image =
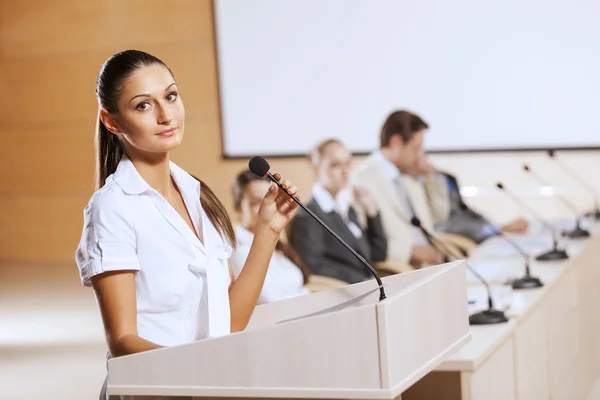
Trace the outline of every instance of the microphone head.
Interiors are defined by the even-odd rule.
[[[411,219],[410,223],[415,227],[420,228],[421,226],[421,221],[415,216],[414,215]]]
[[[547,152],[549,156],[549,157],[553,158],[555,154],[555,151],[553,150],[548,150]]]
[[[267,175],[270,169],[270,166],[268,162],[263,158],[259,156],[254,156],[249,162],[249,169],[256,175],[260,177],[268,176]]]
[[[523,167],[524,171],[529,172],[530,172],[530,169],[528,165],[526,164],[524,164]]]
[[[504,190],[504,185],[500,182],[499,181],[496,185],[498,189],[499,188],[500,190]]]

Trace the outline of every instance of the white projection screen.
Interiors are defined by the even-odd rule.
[[[366,153],[377,147],[380,127],[388,113],[396,109],[408,109],[422,116],[430,126],[425,149],[432,151],[502,150],[600,147],[600,63],[600,0],[507,0],[501,1],[453,0],[215,0],[215,14],[224,157],[243,157],[251,155],[280,156],[305,154],[316,142],[329,137],[341,138],[353,152]]]

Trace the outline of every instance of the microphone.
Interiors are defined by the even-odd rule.
[[[544,261],[568,259],[568,255],[566,251],[558,248],[558,241],[556,231],[556,229],[542,218],[529,206],[510,191],[504,187],[502,183],[498,182],[496,186],[505,193],[506,193],[511,200],[524,209],[528,210],[531,215],[532,215],[552,233],[553,241],[553,245],[552,249],[537,256],[535,260]]]
[[[585,238],[590,236],[590,232],[587,230],[581,228],[581,218],[577,209],[574,205],[563,196],[557,195],[556,197],[572,212],[576,215],[576,225],[574,229],[570,231],[563,232],[563,235],[573,239],[580,238]],[[540,175],[531,170],[531,169],[526,163],[523,166],[524,171],[532,175],[537,182],[544,186],[551,186],[548,182],[543,179]]]
[[[600,205],[598,199],[600,196],[593,186],[586,181],[584,179],[565,163],[555,156],[555,150],[548,150],[549,157],[553,159],[561,168],[567,174],[581,185],[594,199],[594,211],[588,213],[597,220],[600,220]]]
[[[310,215],[326,230],[359,260],[370,272],[374,277],[379,286],[380,294],[379,301],[383,301],[386,297],[382,281],[379,275],[375,269],[358,253],[340,237],[326,224],[300,201],[296,196],[290,194],[283,188],[281,183],[274,177],[270,171],[270,164],[263,158],[255,155],[249,162],[249,169],[256,175],[262,177],[266,177],[279,186],[281,190],[285,192],[295,202],[305,211]]]
[[[508,320],[503,311],[495,309],[491,293],[491,290],[487,281],[474,269],[465,261],[466,268],[484,285],[487,293],[488,303],[488,309],[473,314],[469,316],[469,321],[470,325],[484,325],[508,322]],[[442,241],[436,238],[427,231],[422,225],[419,219],[415,216],[413,216],[410,222],[421,231],[430,244],[443,255],[445,262],[450,262],[449,257],[451,257],[455,260],[459,258],[454,256],[453,251]]]
[[[530,270],[530,255],[525,252],[515,241],[498,229],[493,229],[492,234],[503,239],[508,243],[523,257],[525,264],[525,273],[523,277],[515,280],[511,283],[513,289],[527,289],[540,287],[544,286],[540,279],[531,275]],[[472,212],[467,205],[463,203],[459,206],[463,211]],[[482,216],[481,217],[486,224],[492,225],[486,217]]]

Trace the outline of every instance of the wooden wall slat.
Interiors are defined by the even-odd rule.
[[[0,98],[0,120],[9,125],[24,126],[38,125],[51,126],[67,125],[75,121],[79,124],[95,120],[97,109],[97,102],[95,96],[95,82],[100,66],[111,53],[106,51],[97,53],[49,56],[29,59],[11,59],[3,61],[0,71],[3,77],[3,94]],[[215,81],[216,71],[211,46],[199,43],[175,48],[169,46],[155,45],[147,46],[146,50],[164,60],[173,71],[187,106],[188,115],[218,115],[217,85]]]
[[[51,56],[56,54],[97,52],[102,49],[108,53],[127,48],[144,47],[148,45],[170,44],[175,47],[184,42],[212,42],[212,18],[210,0],[178,0],[174,2],[159,0],[106,0],[99,2],[72,0],[20,0],[5,2],[0,17],[0,52],[6,57]]]
[[[47,261],[51,260],[72,261],[82,231],[83,209],[88,202],[88,198],[29,197],[11,197],[1,196],[0,201],[0,227],[0,253],[3,261]]]

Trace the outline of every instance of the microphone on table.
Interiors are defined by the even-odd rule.
[[[571,178],[578,182],[594,199],[594,210],[588,214],[597,220],[600,220],[600,206],[599,201],[600,195],[593,186],[586,181],[584,179],[565,163],[560,160],[561,159],[555,157],[555,150],[548,150],[549,157],[553,159],[561,168],[564,172],[568,174]]]
[[[283,188],[281,183],[274,177],[270,171],[270,164],[263,158],[255,155],[249,162],[249,169],[256,175],[262,177],[266,177],[279,186],[282,191],[284,192],[305,211],[312,217],[326,230],[360,261],[370,272],[374,277],[379,287],[380,294],[379,301],[383,301],[386,297],[382,281],[376,270],[359,254],[340,237],[326,224],[300,201],[297,197],[288,193],[286,189]]]
[[[484,285],[487,293],[488,309],[473,314],[469,316],[469,321],[470,325],[484,325],[508,322],[508,320],[503,311],[495,309],[490,287],[487,281],[474,269],[473,269],[465,259],[465,265],[470,272]],[[453,251],[442,241],[431,234],[424,228],[419,219],[414,215],[411,220],[411,224],[422,232],[426,239],[436,250],[442,254],[445,262],[449,262],[451,258],[455,260],[459,258],[453,255]]]
[[[540,261],[561,260],[569,258],[566,251],[558,248],[558,242],[556,229],[550,224],[542,218],[533,209],[520,199],[513,193],[507,189],[500,181],[496,186],[501,190],[508,195],[509,198],[523,209],[528,210],[530,214],[534,216],[538,221],[552,233],[553,243],[552,249],[537,256],[536,260]]]
[[[490,232],[494,235],[501,238],[511,245],[523,258],[525,262],[525,273],[523,277],[515,280],[511,283],[513,289],[527,289],[540,287],[544,286],[540,279],[531,275],[530,270],[530,255],[525,252],[515,241],[498,229],[494,229]],[[472,212],[466,204],[462,203],[460,207],[463,211]],[[484,216],[480,216],[486,224],[494,226]]]
[[[590,236],[590,232],[588,230],[581,228],[581,218],[577,209],[574,205],[563,196],[557,195],[556,197],[572,212],[576,215],[576,225],[574,229],[570,231],[565,231],[563,235],[573,239],[580,238],[586,238]],[[537,182],[544,186],[551,186],[548,182],[543,179],[540,175],[531,170],[531,169],[526,163],[523,166],[524,171],[532,175]]]

